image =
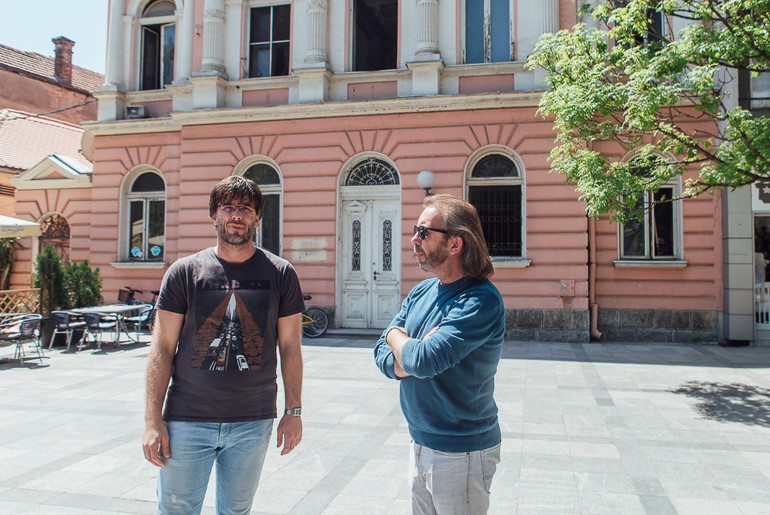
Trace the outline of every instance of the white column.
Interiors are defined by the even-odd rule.
[[[225,19],[224,0],[205,0],[204,7],[203,46],[202,58],[201,75],[218,75],[226,77],[223,52],[224,50],[224,29]]]
[[[125,0],[112,0],[110,7],[109,24],[108,47],[106,68],[105,83],[114,85],[116,89],[125,90],[125,81],[124,70],[126,63],[123,58],[124,39],[125,35],[123,18],[125,7]]]
[[[416,53],[421,59],[439,57],[438,40],[438,33],[439,25],[438,21],[439,5],[439,0],[417,0],[419,31]]]
[[[176,65],[175,83],[185,82],[191,74],[192,70],[192,59],[194,27],[194,2],[190,0],[186,0],[182,10],[175,11],[177,32],[176,37],[177,42]]]
[[[328,64],[328,12],[329,14],[328,0],[308,0],[308,6],[307,17],[308,29],[307,48],[304,62],[308,64]]]

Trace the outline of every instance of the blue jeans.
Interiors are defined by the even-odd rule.
[[[489,506],[489,498],[491,482],[500,458],[500,444],[478,451],[453,453],[434,450],[412,442],[410,456],[410,472],[409,483],[412,495],[412,515],[479,515],[486,514]]]
[[[231,423],[216,423],[167,421],[170,443],[170,458],[164,460],[166,465],[160,468],[157,486],[158,514],[198,514],[201,510],[212,466],[216,461],[216,492],[215,505],[217,514],[248,514],[255,495],[273,426],[273,419]]]

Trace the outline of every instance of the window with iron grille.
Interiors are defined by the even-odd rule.
[[[485,155],[472,166],[467,182],[467,200],[477,209],[490,255],[494,258],[520,258],[524,257],[523,228],[523,187],[521,175],[515,163],[509,156],[495,153]]]
[[[290,34],[291,6],[287,4],[251,8],[250,13],[250,28],[248,77],[264,77],[285,76],[289,75],[290,67]]]

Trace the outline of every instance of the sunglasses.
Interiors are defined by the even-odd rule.
[[[413,234],[417,234],[417,235],[420,240],[424,240],[426,238],[428,231],[432,231],[445,234],[449,234],[449,231],[442,229],[433,228],[422,226],[415,225],[413,229]]]

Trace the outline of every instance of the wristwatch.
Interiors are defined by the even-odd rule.
[[[295,407],[297,408],[285,409],[285,414],[297,417],[301,416],[301,407]]]

